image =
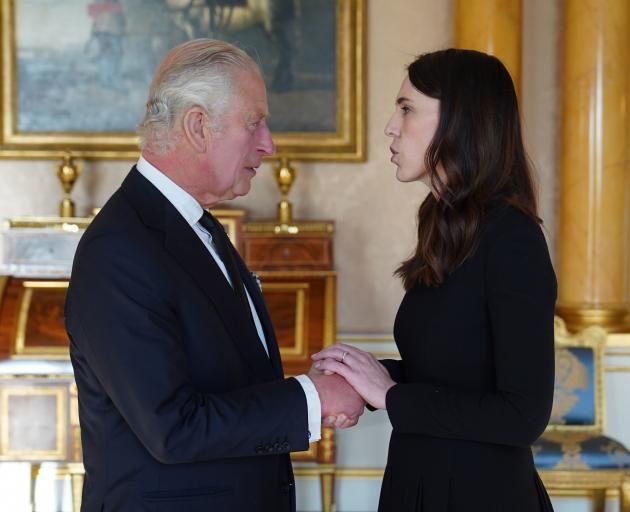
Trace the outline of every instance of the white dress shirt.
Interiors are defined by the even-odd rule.
[[[140,155],[137,165],[138,171],[162,193],[166,198],[177,210],[192,228],[208,250],[230,285],[232,285],[229,275],[225,266],[214,246],[211,235],[199,222],[204,210],[194,197],[180,187]],[[310,378],[305,375],[299,375],[295,377],[301,385],[306,396],[308,412],[309,438],[310,442],[318,441],[321,437],[321,403],[316,389]],[[269,353],[265,336],[258,314],[246,287],[244,287],[258,336],[267,354]]]

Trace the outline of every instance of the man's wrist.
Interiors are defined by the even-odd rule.
[[[298,375],[295,378],[301,385],[305,394],[307,405],[309,442],[314,442],[321,439],[321,403],[317,389],[311,379],[306,375]]]

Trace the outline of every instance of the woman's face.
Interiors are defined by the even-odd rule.
[[[430,187],[429,174],[425,166],[425,153],[436,131],[439,120],[439,100],[426,96],[413,87],[408,77],[404,78],[396,100],[396,109],[385,128],[385,134],[393,139],[390,148],[392,154],[391,160],[397,167],[396,178],[402,182],[421,181]]]

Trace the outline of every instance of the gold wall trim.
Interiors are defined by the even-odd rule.
[[[624,350],[625,349],[620,349],[614,350],[616,349],[608,350],[608,348],[605,352],[605,356],[610,357],[614,357],[618,356],[625,357],[630,357],[630,349]]]
[[[306,478],[315,477],[319,477],[323,474],[330,473],[335,473],[335,469],[334,465],[330,464],[317,464],[317,466],[295,466],[293,470],[296,477]]]
[[[17,228],[50,228],[70,232],[75,232],[88,227],[94,217],[35,217],[21,217],[11,218],[5,221],[5,226],[10,229]]]
[[[369,351],[378,359],[401,359],[399,352],[395,351]]]
[[[237,227],[237,220],[245,217],[246,212],[242,209],[210,209],[210,211],[224,227],[226,230],[229,238],[233,245],[237,246],[240,241],[238,238]]]
[[[0,422],[0,457],[6,460],[29,460],[33,459],[48,460],[57,460],[66,458],[66,424],[64,414],[66,407],[65,402],[67,385],[58,386],[41,387],[35,386],[17,386],[5,387],[0,390],[0,409],[1,413]],[[9,444],[9,399],[13,396],[43,396],[55,396],[56,421],[55,426],[56,448],[52,450],[11,450]]]
[[[393,336],[389,334],[349,333],[351,334],[338,333],[337,340],[344,343],[386,343],[388,342],[395,343]],[[630,333],[608,333],[606,340],[606,355],[630,355],[630,351],[627,354],[614,352],[614,349],[619,348],[625,348],[630,349]]]
[[[289,278],[298,277],[321,277],[336,276],[336,271],[332,270],[261,270],[256,272],[259,277],[285,277]]]
[[[294,343],[293,347],[280,347],[281,355],[288,356],[300,356],[304,355],[305,339],[305,335],[308,331],[308,299],[305,294],[310,288],[309,283],[279,283],[262,283],[263,292],[267,290],[279,292],[293,292],[296,296]]]
[[[44,288],[50,289],[61,288],[69,288],[69,281],[23,281],[23,288],[33,289]]]
[[[384,335],[376,334],[378,335],[366,334],[345,334],[339,333],[337,336],[337,340],[342,343],[395,343],[394,336],[382,334]]]
[[[590,490],[570,489],[547,489],[550,496],[557,497],[582,497],[593,498],[598,490],[594,489]],[[605,489],[605,499],[615,499],[619,498],[620,494],[619,489],[612,489],[608,488],[610,489]]]
[[[324,317],[323,346],[325,347],[331,345],[335,342],[336,322],[336,276],[326,276],[324,299]]]
[[[311,221],[292,221],[291,226],[296,228],[295,230],[295,234],[313,233],[334,233],[334,223],[322,221],[321,222]],[[250,233],[266,233],[273,234],[278,233],[278,221],[271,220],[269,221],[251,221],[244,224],[244,231]],[[294,233],[288,232],[289,235]]]
[[[335,474],[337,478],[350,478],[354,479],[359,478],[377,478],[382,479],[384,472],[384,468],[366,467],[367,468],[351,467],[345,467],[339,468],[339,466],[336,470]]]
[[[14,381],[17,383],[22,383],[26,379],[46,379],[55,380],[73,378],[74,374],[71,372],[67,373],[58,373],[44,374],[40,373],[34,374],[23,373],[17,374],[0,374],[0,382],[9,381]]]
[[[613,373],[620,372],[630,372],[630,366],[605,366],[605,371]]]
[[[372,467],[367,468],[359,467],[337,467],[335,470],[335,479],[382,479],[384,472],[384,468]],[[593,481],[594,488],[589,489],[560,489],[556,488],[548,489],[550,495],[560,497],[591,497],[601,483],[599,478]],[[315,469],[307,468],[300,468],[295,471],[296,477],[315,477],[319,475]],[[619,498],[619,489],[614,488],[606,489],[606,498]],[[572,480],[575,484],[575,474],[568,476],[566,481],[569,486]],[[585,475],[587,480],[592,477],[588,471],[589,475]],[[605,475],[603,480],[609,481],[605,479],[610,475]],[[582,477],[577,479],[584,480]]]
[[[606,347],[614,348],[630,348],[630,333],[609,333],[607,339]]]

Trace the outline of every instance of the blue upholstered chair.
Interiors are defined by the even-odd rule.
[[[553,406],[550,422],[545,432],[532,448],[536,465],[546,486],[552,491],[586,491],[593,494],[596,512],[604,512],[607,489],[620,493],[620,512],[630,512],[630,452],[620,443],[604,434],[603,353],[606,341],[606,331],[598,327],[590,327],[573,336],[568,333],[564,321],[556,317],[555,324],[556,376]]]

